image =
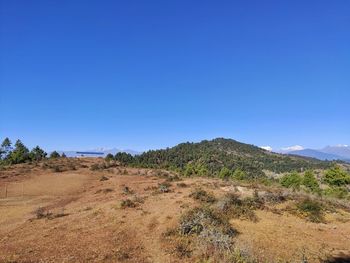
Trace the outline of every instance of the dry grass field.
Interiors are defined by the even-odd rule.
[[[323,212],[322,222],[311,222],[303,213],[297,213],[293,199],[279,200],[279,195],[259,186],[247,185],[206,178],[180,178],[164,171],[120,167],[116,165],[103,165],[103,159],[71,159],[49,160],[44,163],[16,165],[0,171],[0,262],[225,262],[302,262],[303,259],[312,262],[348,262],[350,253],[350,214],[348,210],[339,208],[327,209]],[[217,208],[230,193],[241,199],[256,200],[257,196],[263,201],[248,206],[239,202],[228,221],[229,225],[234,231],[230,248],[222,251],[220,246],[227,243],[206,238],[204,234],[206,224],[198,225],[187,233],[184,227],[187,213],[197,207],[206,211]],[[215,235],[219,237],[220,232],[213,228]],[[201,234],[192,233],[198,230],[199,225]],[[216,227],[221,224],[213,222],[212,226]],[[230,250],[230,255],[222,256]]]

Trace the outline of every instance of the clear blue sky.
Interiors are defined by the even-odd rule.
[[[331,144],[350,144],[350,0],[252,1],[77,1],[15,1],[1,0],[0,77],[0,138],[8,136],[13,140],[20,138],[30,147],[38,144],[47,149],[86,149],[103,146],[141,150],[171,146],[184,141],[195,141],[217,137],[227,137],[258,145],[269,145],[275,148],[297,144],[316,148]]]

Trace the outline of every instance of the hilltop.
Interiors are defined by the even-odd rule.
[[[265,176],[265,171],[269,171],[275,173],[280,173],[310,169],[325,169],[330,167],[332,163],[311,158],[296,156],[290,156],[267,151],[256,146],[239,142],[232,139],[217,138],[212,140],[204,140],[198,143],[182,143],[174,147],[160,150],[152,150],[144,153],[133,158],[132,163],[139,166],[153,168],[161,168],[184,172],[191,170],[199,175],[218,175],[221,169],[226,168],[233,170],[239,169],[245,171],[249,177],[254,178]]]

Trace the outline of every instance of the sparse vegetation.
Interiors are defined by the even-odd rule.
[[[124,199],[126,200],[122,200],[121,203],[121,208],[133,208],[137,206],[137,203],[130,199]]]
[[[216,200],[215,196],[213,194],[206,192],[204,189],[200,188],[196,188],[190,195],[190,197],[201,202],[210,203],[214,203]]]
[[[229,218],[237,218],[249,220],[256,222],[258,220],[255,214],[254,210],[261,207],[262,205],[261,201],[254,198],[250,198],[240,199],[237,195],[232,193],[227,193],[223,198],[219,199],[216,206],[218,210],[222,212],[226,216]]]
[[[321,203],[311,199],[307,198],[306,198],[297,203],[297,207],[300,213],[312,222],[319,223],[324,221],[323,214],[323,210],[324,208],[322,204]]]

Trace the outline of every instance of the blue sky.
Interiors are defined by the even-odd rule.
[[[141,150],[171,146],[184,141],[196,141],[218,137],[227,137],[257,145],[270,145],[275,149],[296,144],[314,148],[335,144],[350,144],[350,0],[327,1],[323,0],[295,1],[66,1],[1,1],[0,36],[0,137],[20,138],[30,147],[39,144],[48,150],[59,149],[86,149],[103,146]]]

